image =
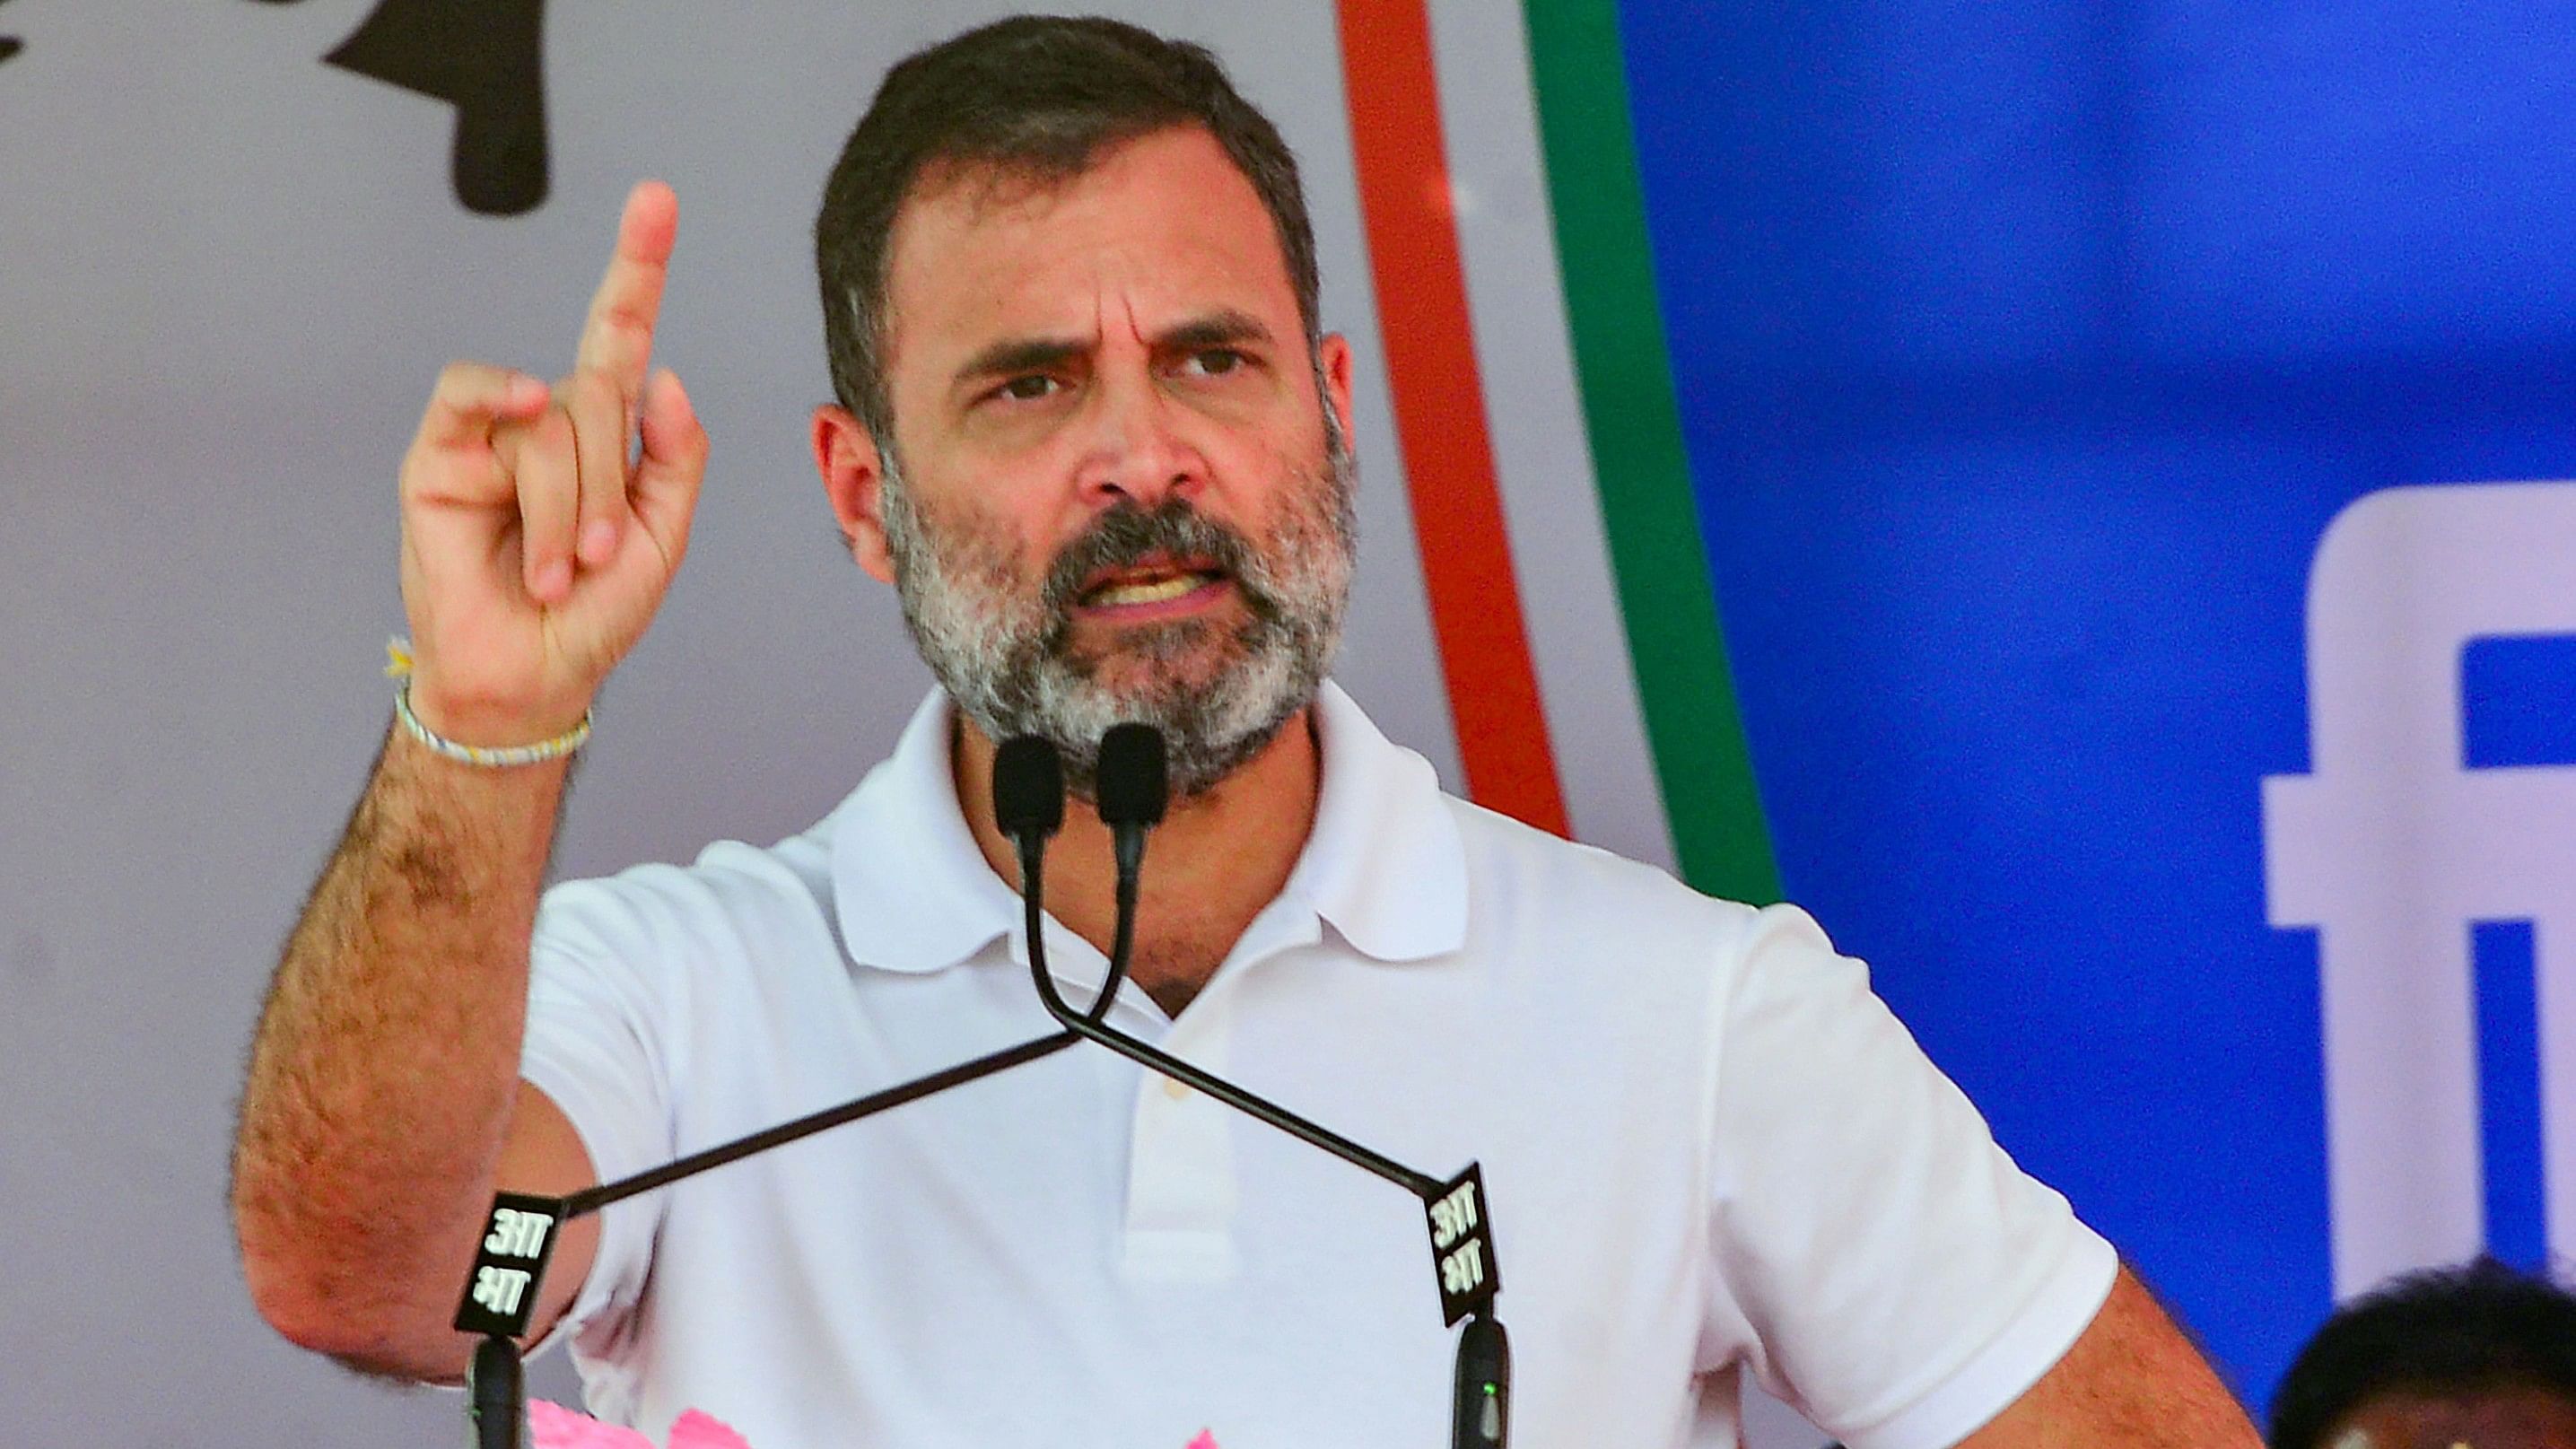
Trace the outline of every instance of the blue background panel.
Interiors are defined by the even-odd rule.
[[[2539,1267],[2547,1258],[2537,1022],[2536,939],[2531,921],[2478,923],[2473,929],[2474,993],[2480,1045],[2479,1076],[2485,1232],[2488,1251],[2501,1260],[2526,1269]]]
[[[1695,485],[1755,765],[1787,888],[1825,922],[2027,1165],[2066,1190],[2174,1302],[2257,1408],[2332,1302],[2316,937],[2265,924],[2260,781],[2308,769],[2303,592],[2316,543],[2340,508],[2390,485],[2576,477],[2576,268],[2565,261],[2576,204],[2576,113],[2556,72],[2576,47],[2576,6],[2222,6],[1829,0],[1784,11],[1632,1],[1623,12],[1641,169]],[[2494,1248],[2528,1254],[2539,1208],[2524,939],[2502,924],[2478,930]],[[2566,749],[2576,650],[2482,649],[2465,662],[2471,748],[2514,759]]]
[[[2037,363],[2095,347],[2107,261],[2100,222],[2114,198],[2096,165],[2103,66],[2097,20],[2080,7],[1884,3],[1799,6],[1658,6],[1631,17],[1631,82],[1638,150],[1655,205],[1677,224],[1655,228],[1661,261],[1690,285],[1667,290],[1669,328],[1701,363],[1775,385],[1828,369],[1976,368]]]
[[[1750,738],[1787,888],[1873,968],[1878,989],[1992,1119],[2001,1140],[2135,1258],[2243,1377],[2271,1376],[2329,1297],[2314,941],[2264,926],[2257,780],[2304,758],[2300,617],[2308,543],[2357,482],[2351,467],[2290,445],[2045,434],[1990,442],[1791,449],[1740,457],[1707,490],[1716,571]]]
[[[2576,764],[2576,636],[2490,638],[2473,642],[2463,650],[2464,762],[2470,769]]]
[[[2145,332],[2158,352],[2181,362],[2214,355],[2328,358],[2347,352],[2491,351],[2563,338],[2576,315],[2576,270],[2567,265],[2567,223],[2576,213],[2576,108],[2568,105],[2567,59],[2576,6],[2515,3],[2184,3],[2171,0],[2132,6],[2133,190],[2127,204]]]

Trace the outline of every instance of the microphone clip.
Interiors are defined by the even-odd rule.
[[[564,1200],[506,1192],[497,1194],[452,1326],[459,1331],[507,1339],[522,1338],[529,1329],[538,1304],[539,1290],[560,1229],[569,1215]]]
[[[1471,1162],[1467,1169],[1426,1200],[1426,1216],[1446,1326],[1453,1326],[1468,1316],[1489,1314],[1501,1284],[1485,1206],[1480,1164]]]

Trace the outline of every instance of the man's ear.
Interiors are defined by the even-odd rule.
[[[894,571],[882,519],[883,464],[874,438],[852,413],[837,405],[819,405],[812,414],[812,444],[817,468],[836,520],[855,560],[870,576],[891,584]]]
[[[1352,351],[1347,337],[1339,332],[1325,334],[1318,343],[1317,359],[1324,387],[1323,403],[1333,411],[1341,425],[1341,434],[1355,450],[1357,446],[1351,407]]]

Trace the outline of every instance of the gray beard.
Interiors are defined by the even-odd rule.
[[[1152,724],[1165,738],[1169,786],[1174,796],[1202,795],[1268,745],[1287,722],[1313,701],[1339,642],[1355,558],[1355,462],[1336,421],[1328,423],[1326,468],[1306,476],[1264,549],[1175,497],[1154,510],[1112,507],[1059,552],[1034,587],[1021,575],[1013,546],[990,530],[926,518],[908,494],[890,447],[882,451],[881,510],[902,613],[922,658],[962,713],[996,743],[1025,733],[1048,739],[1063,757],[1068,788],[1080,799],[1092,798],[1098,742],[1108,727],[1125,721]],[[1098,655],[1074,646],[1071,611],[1085,580],[1157,552],[1214,561],[1235,584],[1247,616],[1230,630],[1197,618],[1134,626],[1122,631],[1115,654]],[[1220,632],[1229,632],[1213,669],[1191,670]],[[1116,664],[1130,677],[1124,687],[1103,676]]]

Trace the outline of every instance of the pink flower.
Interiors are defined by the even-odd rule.
[[[693,1409],[683,1413],[672,1425],[668,1449],[750,1449],[748,1443],[728,1426],[698,1410]]]
[[[648,1438],[635,1430],[608,1424],[544,1400],[531,1400],[527,1409],[533,1449],[655,1449]],[[683,1414],[673,1425],[667,1449],[750,1449],[742,1436],[712,1417],[693,1409]]]
[[[527,1408],[533,1449],[655,1449],[648,1438],[635,1430],[611,1425],[547,1401],[531,1399]],[[682,1414],[672,1426],[667,1449],[750,1449],[749,1443],[727,1425],[694,1408]],[[1221,1449],[1210,1430],[1203,1429],[1184,1449]]]
[[[608,1424],[547,1401],[532,1399],[528,1405],[528,1423],[534,1449],[654,1449],[647,1438],[634,1430]]]

